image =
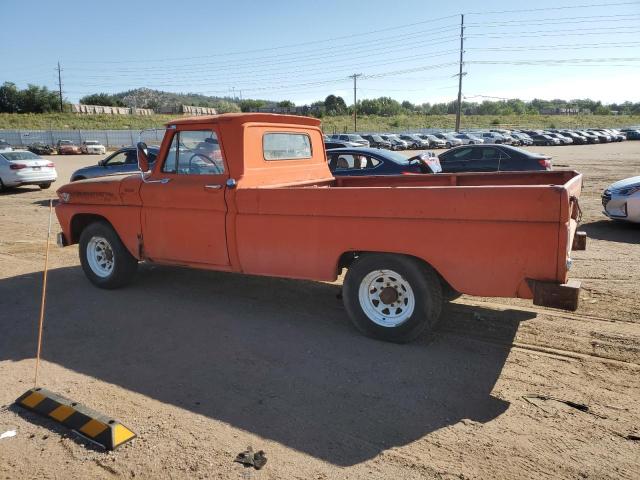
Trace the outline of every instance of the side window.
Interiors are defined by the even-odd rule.
[[[126,154],[126,158],[125,163],[129,165],[132,164],[137,164],[137,155],[136,151],[128,151]]]
[[[335,165],[336,170],[360,170],[372,168],[380,164],[380,161],[364,155],[338,154]]]
[[[124,165],[126,163],[127,159],[127,154],[126,152],[122,152],[116,154],[112,157],[105,161],[105,165],[112,166]]]
[[[453,154],[453,158],[456,160],[466,160],[471,158],[472,152],[475,150],[471,148],[466,148],[458,150]]]
[[[221,149],[215,132],[208,130],[195,130],[193,131],[181,131],[175,133],[168,153],[162,168],[162,172],[192,175],[219,175],[225,172],[224,162]]]

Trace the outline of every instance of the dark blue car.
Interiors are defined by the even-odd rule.
[[[130,173],[138,172],[137,153],[135,147],[126,147],[118,150],[104,159],[99,161],[97,165],[85,167],[75,171],[72,175],[70,181],[74,181],[117,174]],[[152,146],[148,146],[148,154],[150,166],[154,163],[160,147]]]
[[[394,175],[406,174],[437,173],[442,171],[438,158],[431,152],[421,154],[409,158],[401,154],[387,150],[359,147],[361,148],[340,148],[327,150],[329,167],[334,176]]]

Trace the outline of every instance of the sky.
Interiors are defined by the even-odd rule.
[[[90,1],[0,0],[3,22],[0,31],[0,82],[11,81],[22,87],[30,83],[57,89],[57,61],[61,64],[64,96],[71,102],[96,91],[111,93],[142,87],[175,92],[192,92],[210,95],[275,100],[291,100],[300,105],[323,99],[330,94],[343,96],[349,105],[353,102],[353,74],[362,74],[357,83],[358,99],[386,96],[415,103],[452,101],[457,97],[460,45],[460,21],[464,13],[463,97],[469,101],[500,98],[541,99],[591,98],[605,103],[640,100],[640,1],[599,0],[515,2],[498,0],[443,2],[419,0],[352,0],[294,1],[290,0],[250,1],[154,0],[95,2]]]

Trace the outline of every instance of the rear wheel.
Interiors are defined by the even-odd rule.
[[[475,142],[471,141],[470,140],[469,145],[474,145],[474,143]]]
[[[79,254],[82,267],[85,274],[92,283],[100,288],[113,289],[123,286],[132,280],[137,269],[138,261],[128,251],[113,228],[105,222],[94,222],[86,227],[81,233],[79,245]]]
[[[366,254],[356,260],[348,270],[343,287],[343,299],[345,307],[355,326],[364,334],[381,340],[399,343],[410,342],[436,325],[442,307],[442,291],[439,277],[432,268],[414,258],[402,255],[386,254]]]
[[[37,185],[41,188],[39,189],[49,189],[51,187],[51,183],[50,182],[48,183],[44,183]]]
[[[449,142],[446,143],[446,148],[451,148],[452,146],[453,145]]]

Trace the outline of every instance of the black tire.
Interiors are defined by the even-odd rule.
[[[446,148],[450,149],[452,146],[453,145],[449,142],[446,143]]]
[[[442,279],[441,284],[443,301],[448,302],[455,300],[463,295],[453,288],[449,283]]]
[[[474,141],[471,141],[467,144],[471,145],[474,145]]]
[[[115,289],[123,286],[131,282],[135,275],[138,264],[138,260],[130,254],[115,231],[108,223],[99,221],[90,224],[83,230],[80,236],[79,247],[79,251],[80,261],[84,272],[88,279],[97,287],[107,289]],[[101,275],[94,270],[88,257],[87,248],[92,239],[100,239],[106,242],[110,248],[113,267],[108,275]]]
[[[51,183],[44,183],[37,185],[41,188],[39,189],[49,189],[51,187]]]
[[[357,329],[366,335],[380,340],[398,343],[410,342],[435,327],[442,309],[442,291],[439,276],[430,266],[412,257],[394,254],[365,254],[354,261],[348,271],[343,286],[343,301],[347,312]],[[362,284],[365,294],[369,290],[366,286],[368,276],[374,276],[382,270],[389,270],[398,274],[401,281],[409,285],[413,295],[414,307],[410,316],[397,325],[384,326],[372,319],[364,310],[360,300],[360,289]],[[380,291],[389,289],[401,294],[406,292],[393,287],[386,287]],[[398,304],[397,310],[402,310],[401,301],[395,300]],[[379,301],[378,305],[396,305]],[[390,313],[388,307],[386,313]]]
[[[3,183],[1,179],[0,180],[0,192],[4,191],[5,189],[4,183]]]

